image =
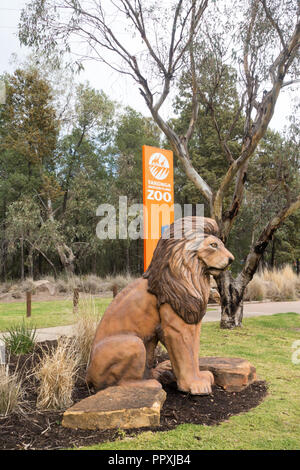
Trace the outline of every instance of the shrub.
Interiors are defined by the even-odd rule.
[[[26,325],[23,318],[22,323],[9,328],[3,338],[3,340],[8,351],[13,354],[26,354],[32,351],[34,347],[35,343],[36,332],[36,328],[33,328]]]
[[[11,291],[11,296],[15,299],[21,299],[22,297],[22,292],[20,291],[16,288],[15,289]]]
[[[256,273],[251,281],[247,286],[244,299],[247,300],[264,300],[269,299],[274,301],[287,300],[295,300],[299,294],[300,280],[300,276],[298,276],[288,264],[282,268],[278,269],[264,269],[261,271]]]
[[[50,351],[45,350],[40,362],[34,370],[34,376],[39,380],[37,403],[37,408],[42,409],[57,409],[55,410],[65,409],[72,405],[72,395],[75,383],[75,379],[79,364],[79,360],[77,350],[74,341],[63,337],[58,340],[57,349]]]
[[[100,292],[101,288],[101,278],[98,277],[94,275],[86,275],[81,281],[80,286],[81,290],[87,293],[96,294]]]
[[[8,282],[1,283],[0,286],[0,294],[8,293],[12,285],[12,281],[8,281]]]
[[[297,276],[289,265],[287,265],[280,269],[276,269],[268,270],[266,269],[262,271],[262,278],[272,284],[274,285],[273,290],[275,290],[275,296],[273,293],[273,300],[292,300],[296,299],[296,285],[298,280],[298,276]]]
[[[9,373],[8,366],[0,365],[0,414],[5,416],[11,412],[17,410],[19,406],[21,398],[21,383],[16,373]]]
[[[32,278],[28,278],[23,281],[20,282],[18,287],[21,292],[34,291],[34,283]]]
[[[247,286],[244,297],[244,300],[260,301],[265,299],[266,295],[266,290],[264,282],[262,280],[259,275],[255,275],[248,285]]]
[[[112,291],[113,289],[114,284],[118,287],[118,291],[122,290],[125,287],[135,279],[136,278],[132,276],[129,274],[125,274],[127,275],[108,276],[102,281],[103,287],[103,291]]]
[[[68,284],[65,280],[61,279],[59,279],[56,283],[57,292],[61,293],[65,293],[69,292],[69,288]]]

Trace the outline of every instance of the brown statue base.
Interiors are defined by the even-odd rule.
[[[145,427],[156,427],[160,425],[160,412],[167,395],[160,385],[174,384],[176,388],[176,380],[170,361],[166,360],[152,370],[152,377],[157,380],[148,380],[148,388],[145,384],[129,385],[124,385],[109,387],[77,403],[65,412],[62,423],[64,427],[76,429],[125,429]],[[229,392],[237,392],[243,390],[256,380],[256,370],[248,361],[240,358],[208,357],[201,357],[199,361],[200,374],[209,371],[213,374],[215,384],[222,387]],[[156,381],[161,382],[156,387]]]

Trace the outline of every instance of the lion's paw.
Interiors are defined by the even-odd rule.
[[[203,371],[199,373],[197,378],[185,383],[180,381],[178,384],[178,389],[182,391],[190,393],[193,395],[207,395],[212,393],[212,385],[214,382],[214,378],[212,373],[208,371]]]

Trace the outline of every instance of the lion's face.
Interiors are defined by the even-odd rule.
[[[218,237],[219,230],[217,224],[213,219],[193,216],[189,216],[177,220],[166,230],[158,242],[150,265],[142,277],[148,279],[148,291],[156,296],[158,307],[165,303],[169,304],[178,315],[188,324],[198,324],[205,313],[210,289],[209,275],[218,276],[234,259],[233,255],[227,250],[222,242]]]
[[[212,235],[210,235],[203,240],[197,251],[198,256],[204,263],[206,267],[206,272],[213,275],[218,275],[222,271],[226,269],[233,261],[234,257],[225,247],[222,241],[218,238]]]

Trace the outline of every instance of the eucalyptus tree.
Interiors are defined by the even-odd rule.
[[[20,269],[21,279],[24,280],[25,269],[24,268],[26,262],[28,266],[29,277],[34,278],[34,253],[39,253],[52,268],[54,277],[57,278],[57,271],[55,265],[51,260],[48,254],[52,246],[54,251],[58,242],[58,235],[57,227],[48,220],[44,221],[41,216],[40,206],[35,200],[25,195],[18,200],[10,204],[7,211],[6,222],[6,229],[7,237],[9,241],[8,246],[8,250],[12,252],[16,251],[16,248],[20,248]],[[27,260],[25,261],[25,249],[26,247]]]
[[[248,164],[270,124],[278,98],[283,89],[296,83],[299,61],[300,13],[298,0],[247,0],[214,2],[207,0],[172,0],[166,2],[135,0],[118,0],[103,2],[99,0],[35,0],[29,2],[21,14],[20,37],[23,44],[37,47],[47,55],[56,50],[60,53],[66,51],[71,52],[77,38],[87,46],[82,59],[95,59],[132,78],[138,87],[153,118],[169,141],[190,180],[207,200],[210,215],[216,220],[220,228],[220,237],[226,242],[242,204]],[[221,327],[231,328],[241,323],[241,306],[244,290],[256,271],[259,261],[274,233],[283,221],[300,207],[300,195],[287,203],[266,225],[254,242],[242,270],[235,279],[229,271],[217,278],[222,304]],[[194,131],[199,111],[200,103],[204,103],[214,122],[226,169],[217,189],[213,190],[193,165],[189,153],[189,143]],[[175,81],[183,67],[189,68],[191,96],[190,119],[180,136],[162,114],[162,108],[175,88]],[[223,64],[235,66],[238,75],[239,105],[230,125],[222,129],[216,115],[215,91],[219,88],[219,78],[223,71]],[[203,63],[213,55],[218,59],[219,70],[213,81],[207,84],[197,75],[197,63]],[[245,120],[239,155],[235,155],[227,144],[241,114]],[[233,183],[234,189],[229,205],[224,207],[228,192]],[[128,39],[128,33],[132,33],[134,41]]]

